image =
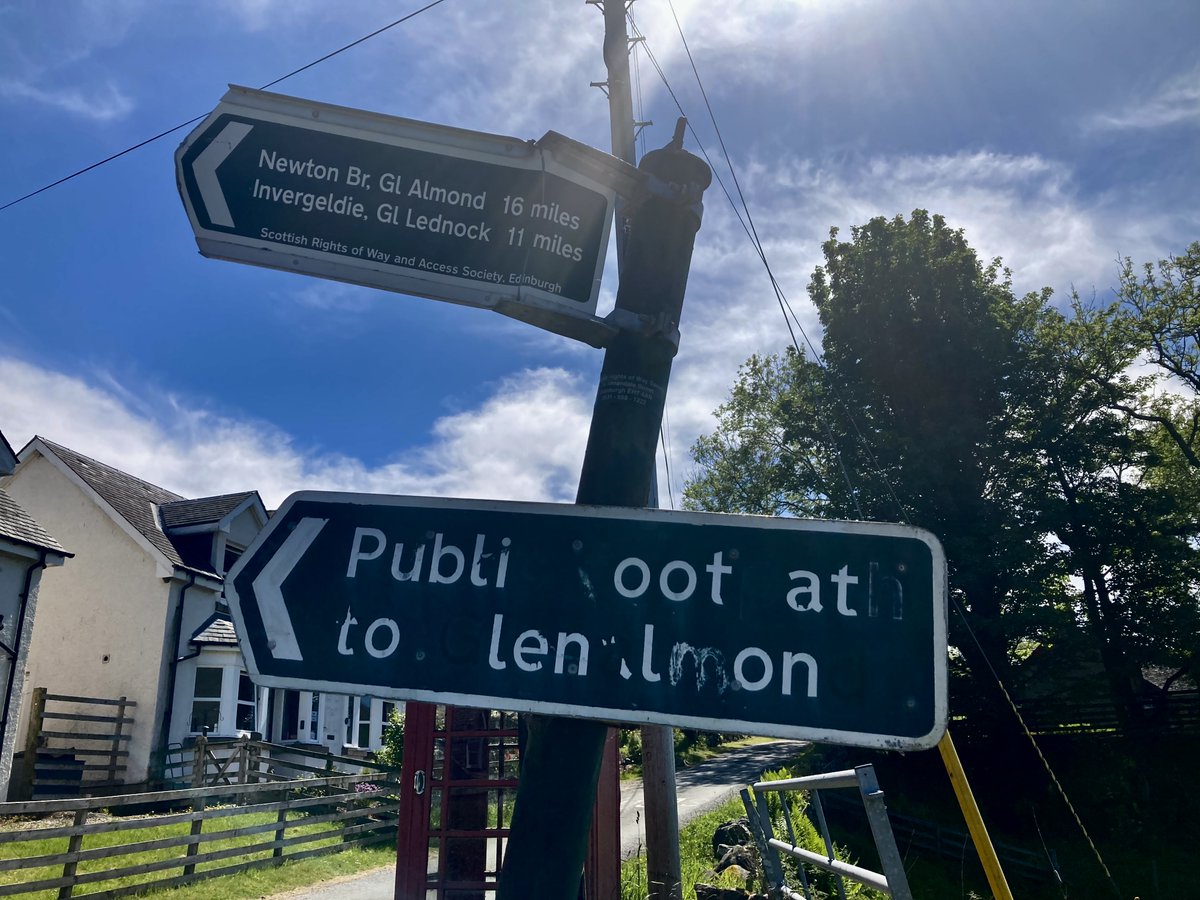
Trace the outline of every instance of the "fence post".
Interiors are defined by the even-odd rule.
[[[202,734],[197,736],[194,747],[195,756],[193,765],[192,778],[193,787],[201,787],[205,786],[207,762],[207,740],[206,735]]]
[[[861,796],[890,893],[894,900],[913,900],[907,880],[904,867],[888,817],[883,792],[880,788],[872,765],[866,764],[855,768]]]
[[[191,823],[190,835],[185,857],[190,858],[196,856],[198,851],[203,825],[203,814],[206,808],[206,798],[203,794],[192,799],[192,809],[194,817]],[[183,875],[188,876],[195,874],[195,862],[186,864],[183,868]]]
[[[249,761],[248,738],[244,737],[240,739],[240,745],[238,751],[238,778],[237,780],[239,784],[246,784],[248,780],[248,773],[247,772]]]
[[[77,854],[82,847],[83,839],[83,828],[89,813],[88,809],[80,809],[75,812],[73,823],[73,829],[68,846],[68,854]],[[76,859],[71,859],[63,865],[63,878],[70,879],[69,883],[60,887],[58,895],[59,900],[72,897],[77,867]],[[37,689],[42,691],[44,703],[45,689]]]
[[[282,793],[281,800],[281,807],[277,814],[277,823],[279,827],[274,833],[276,845],[272,852],[273,858],[282,858],[284,849],[283,844],[286,829],[287,817],[287,804],[290,792],[290,788],[285,788]]]
[[[121,696],[118,702],[114,735],[112,741],[112,747],[107,776],[107,781],[111,783],[116,782],[120,749],[124,726],[124,718],[127,700],[127,696]]]
[[[41,734],[46,701],[47,689],[43,687],[36,687],[33,691],[24,748],[24,765],[22,769],[19,788],[15,795],[21,799],[29,800],[33,799],[33,793],[38,749],[41,743]]]

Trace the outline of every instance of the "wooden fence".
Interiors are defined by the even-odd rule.
[[[128,749],[135,702],[126,698],[108,699],[51,694],[43,687],[36,687],[32,696],[20,778],[15,787],[14,796],[33,799],[79,795],[84,792],[111,788],[122,784],[127,769]]]
[[[1039,699],[1025,700],[1017,704],[1029,729],[1036,734],[1075,734],[1116,732],[1122,728],[1116,709],[1111,699],[1100,697],[1087,700]],[[1178,690],[1145,697],[1141,719],[1131,727],[1134,732],[1163,732],[1200,733],[1200,690]]]
[[[977,861],[978,857],[968,833],[963,829],[945,826],[933,821],[898,814],[889,810],[887,814],[898,846],[902,855],[907,856],[913,850],[942,858]],[[1041,852],[994,840],[993,845],[1006,873],[1029,881],[1061,884],[1062,880],[1054,850]],[[854,826],[861,820],[862,810],[861,802],[822,791],[821,799],[826,815]]]
[[[164,766],[163,787],[192,787],[286,781],[302,778],[364,772],[399,778],[399,770],[362,758],[336,755],[322,749],[293,745],[280,745],[244,737],[235,739],[198,736],[192,745],[175,749],[169,754]]]
[[[70,800],[32,801],[0,804],[0,822],[5,817],[71,817],[71,824],[57,824],[52,818],[47,828],[22,820],[16,830],[0,830],[0,898],[57,889],[59,898],[92,897],[117,898],[148,890],[180,886],[204,879],[336,852],[352,847],[395,841],[399,786],[394,776],[376,774],[358,774],[257,784],[209,785],[193,789]],[[136,818],[120,818],[121,811],[138,814]]]

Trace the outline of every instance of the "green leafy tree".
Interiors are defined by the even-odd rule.
[[[1034,388],[1026,360],[1046,294],[1015,297],[1007,271],[997,261],[984,266],[963,236],[940,217],[917,209],[910,218],[873,219],[842,242],[835,229],[823,247],[825,264],[815,272],[808,288],[824,329],[824,366],[790,351],[781,357],[753,358],[743,367],[730,398],[717,412],[718,428],[693,448],[702,472],[686,487],[687,502],[698,508],[911,522],[937,534],[946,547],[953,593],[967,611],[991,664],[1003,668],[1010,648],[1001,613],[1022,599],[1022,590],[1037,583],[1046,549],[1027,537],[1038,512],[1025,492],[1014,489],[1009,453],[1009,410]],[[972,641],[958,642],[970,657],[977,653]],[[973,668],[986,673],[988,665],[976,657]]]
[[[1192,463],[1200,414],[1189,398],[1155,391],[1162,377],[1135,373],[1134,363],[1147,352],[1185,388],[1196,344],[1189,336],[1192,254],[1133,279],[1126,264],[1117,303],[1092,310],[1076,297],[1065,315],[1051,306],[1049,290],[1017,298],[999,261],[983,266],[960,231],[918,209],[909,219],[873,219],[842,242],[834,231],[808,289],[824,328],[824,366],[793,352],[749,359],[717,417],[718,427],[692,448],[701,470],[684,494],[692,507],[761,513],[910,521],[937,534],[946,547],[952,595],[970,618],[974,638],[958,632],[954,639],[977,678],[963,697],[980,696],[993,713],[1003,707],[989,670],[1006,668],[1020,639],[1098,652],[1119,710],[1132,718],[1140,708],[1135,689],[1145,663],[1187,666],[1197,631],[1198,480]]]
[[[1048,390],[1042,407],[1029,419],[1036,425],[1030,441],[1043,477],[1038,488],[1044,497],[1040,531],[1062,547],[1065,566],[1081,587],[1076,593],[1077,608],[1103,664],[1117,709],[1128,722],[1139,717],[1138,687],[1143,665],[1179,659],[1178,637],[1199,627],[1194,600],[1195,554],[1188,541],[1195,530],[1181,514],[1169,486],[1154,478],[1161,458],[1155,439],[1161,430],[1128,417],[1120,410],[1145,408],[1144,381],[1125,375],[1134,350],[1123,343],[1107,315],[1090,311],[1076,301],[1070,318],[1053,314],[1044,321],[1042,342],[1054,362],[1042,370]]]

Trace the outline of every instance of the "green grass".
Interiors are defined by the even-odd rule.
[[[395,852],[389,840],[380,849],[354,850],[250,872],[239,873],[171,891],[172,898],[260,897],[269,892],[285,890],[394,862]],[[189,825],[184,823],[86,835],[81,849],[110,847],[189,834]],[[79,862],[77,874],[94,873],[117,867],[134,866],[182,857],[185,848],[177,846]],[[0,844],[0,860],[64,853],[68,850],[68,837]],[[130,886],[155,878],[171,877],[180,874],[180,869],[170,869],[79,885],[75,892],[80,895]],[[204,834],[214,834],[275,822],[275,813],[253,813],[206,821]],[[202,842],[198,853],[252,845],[273,839],[273,830],[258,834],[222,836]],[[62,865],[0,872],[0,885],[16,884],[62,876]],[[270,849],[196,865],[197,873],[249,860],[270,859]],[[330,823],[305,825],[302,818],[289,820],[287,832],[289,837],[330,831]],[[295,850],[302,851],[339,844],[341,835],[335,831],[330,836],[302,844]],[[36,900],[57,898],[57,888],[21,895]]]
[[[695,900],[694,885],[698,882],[729,888],[751,887],[764,892],[765,886],[760,883],[748,885],[728,871],[718,875],[713,872],[712,837],[717,827],[725,822],[743,817],[745,810],[741,800],[735,797],[716,809],[691,820],[680,832],[680,849],[682,893],[684,900]],[[645,857],[640,854],[623,863],[621,875],[621,900],[645,900],[649,892]],[[823,851],[823,842],[817,830],[799,810],[801,800],[794,793],[792,820],[796,827],[798,844],[814,851]],[[809,773],[806,758],[811,748],[806,748],[791,766],[766,775],[767,780]],[[784,834],[784,827],[779,794],[767,794],[776,833]],[[880,893],[847,881],[845,887],[847,898],[867,899],[884,897]],[[800,881],[790,860],[784,860],[787,884],[796,890],[800,890]],[[821,893],[819,887],[823,879],[810,869],[808,876],[813,883],[814,897],[837,897],[837,893]],[[848,857],[839,844],[838,857],[854,862],[854,856]]]
[[[719,878],[712,873],[711,837],[716,827],[723,822],[745,815],[741,800],[735,799],[710,812],[697,817],[680,830],[680,846],[682,883],[684,887],[683,896],[688,900],[694,900],[694,884],[698,881],[729,887],[741,887],[742,883],[727,875]],[[621,867],[621,900],[644,900],[649,894],[645,856],[639,855],[629,859]]]
[[[396,849],[388,843],[375,848],[361,849],[356,848],[318,858],[285,863],[278,867],[264,868],[234,875],[215,878],[174,890],[152,892],[166,900],[253,900],[308,887],[337,878],[351,876],[384,867],[395,868]]]

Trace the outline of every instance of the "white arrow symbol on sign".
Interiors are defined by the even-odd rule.
[[[235,227],[216,174],[216,169],[225,160],[252,129],[252,125],[239,122],[229,122],[221,132],[196,158],[192,165],[197,185],[212,224],[228,227]]]
[[[299,523],[255,579],[252,584],[258,603],[265,631],[270,639],[270,649],[275,659],[298,660],[303,659],[281,591],[281,585],[329,520],[305,516]]]

